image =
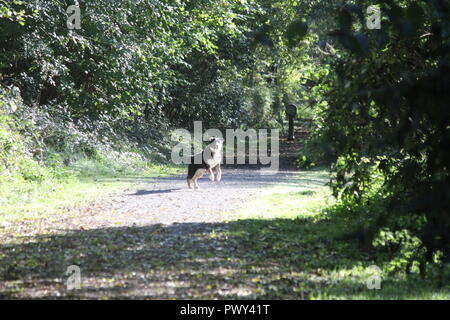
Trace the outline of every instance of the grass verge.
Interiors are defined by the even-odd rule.
[[[224,237],[239,243],[239,255],[246,258],[246,264],[253,267],[264,266],[254,281],[260,296],[269,299],[294,298],[296,293],[299,298],[312,299],[450,299],[450,287],[437,288],[433,281],[421,278],[417,275],[391,274],[387,272],[386,261],[381,261],[369,249],[360,247],[356,241],[346,240],[343,236],[347,229],[340,216],[331,210],[333,202],[329,189],[324,185],[330,177],[325,171],[315,170],[299,173],[295,184],[276,186],[267,194],[246,206],[230,219],[229,226]],[[378,279],[380,279],[380,289],[376,289]],[[275,267],[267,268],[268,264]]]

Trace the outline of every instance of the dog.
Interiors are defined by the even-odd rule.
[[[187,183],[189,188],[199,189],[199,186],[197,180],[203,176],[206,171],[208,173],[211,181],[221,181],[222,173],[221,168],[221,164],[223,157],[223,145],[224,139],[220,138],[212,137],[208,146],[202,152],[192,156],[188,168]],[[216,178],[212,170],[212,169],[216,168]],[[200,156],[201,158],[201,164],[200,161]]]

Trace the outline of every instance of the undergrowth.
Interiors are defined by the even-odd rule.
[[[374,193],[369,202],[356,206],[350,206],[346,203],[334,199],[330,190],[326,185],[330,177],[327,172],[318,169],[299,172],[296,184],[276,186],[267,194],[243,207],[230,221],[226,237],[231,239],[238,238],[244,255],[249,257],[249,265],[275,265],[274,271],[281,274],[271,274],[273,278],[279,277],[286,280],[286,288],[278,287],[276,291],[263,281],[263,274],[258,282],[258,288],[265,298],[274,299],[283,298],[286,293],[297,292],[300,298],[309,299],[450,299],[450,290],[448,283],[439,283],[439,272],[430,268],[426,277],[421,277],[418,268],[414,265],[408,270],[405,259],[416,250],[416,240],[410,235],[404,233],[385,230],[371,234],[375,219],[385,208],[383,200]],[[379,277],[380,283],[378,288],[374,277]]]
[[[104,192],[124,188],[137,180],[139,176],[162,175],[178,172],[178,168],[167,164],[170,145],[166,139],[165,128],[139,128],[129,123],[123,123],[112,126],[100,119],[95,122],[80,119],[74,120],[63,108],[47,107],[32,107],[24,105],[16,88],[0,88],[0,215],[5,222],[12,219],[37,217],[58,207],[81,200],[92,199]],[[128,176],[136,179],[126,180]]]

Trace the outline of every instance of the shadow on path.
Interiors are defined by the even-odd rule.
[[[133,196],[148,195],[153,194],[170,193],[174,191],[180,190],[180,188],[170,188],[172,189],[168,189],[150,190],[137,190],[134,194],[130,194]]]
[[[259,220],[252,219],[225,223],[186,223],[164,226],[159,224],[142,227],[118,227],[71,231],[61,235],[43,235],[24,240],[28,243],[4,245],[0,246],[0,298],[99,298],[103,297],[140,299],[144,298],[161,299],[307,299],[310,293],[330,285],[318,270],[332,270],[339,267],[349,268],[359,263],[350,256],[341,256],[337,259],[328,259],[331,251],[338,256],[339,245],[328,236],[329,221],[275,219],[271,220]],[[71,265],[78,265],[81,270],[82,289],[66,291],[66,268]]]

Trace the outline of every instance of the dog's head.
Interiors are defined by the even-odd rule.
[[[216,137],[212,137],[210,140],[209,148],[213,150],[213,151],[217,151],[222,150],[223,146],[224,140],[223,138]]]

